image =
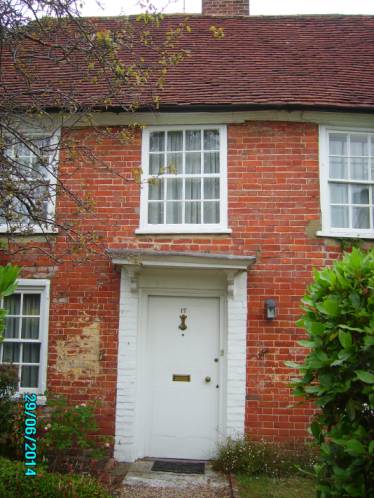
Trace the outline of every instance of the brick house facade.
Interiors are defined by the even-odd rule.
[[[373,100],[370,92],[339,96],[332,83],[323,96],[321,88],[305,90],[305,101],[292,97],[293,88],[280,89],[276,96],[262,94],[259,80],[260,102],[241,102],[227,89],[219,108],[210,109],[203,103],[183,114],[166,109],[155,117],[142,113],[136,117],[146,125],[125,148],[115,135],[98,140],[92,127],[64,128],[61,132],[85,142],[98,159],[114,165],[123,177],[129,177],[135,168],[151,155],[164,154],[162,147],[152,152],[144,147],[144,133],[184,132],[183,165],[188,163],[187,131],[202,132],[221,128],[219,160],[227,163],[227,177],[223,179],[221,170],[216,178],[227,183],[227,191],[215,196],[208,194],[209,176],[193,177],[204,184],[199,194],[186,195],[189,177],[184,178],[183,213],[187,218],[188,203],[201,203],[192,216],[215,223],[213,202],[223,203],[227,195],[227,226],[209,230],[167,229],[168,207],[180,197],[153,198],[151,192],[141,205],[144,187],[133,181],[125,182],[103,168],[92,169],[90,163],[83,163],[69,181],[72,189],[85,189],[95,201],[92,213],[82,222],[99,234],[106,252],[78,266],[70,262],[55,265],[35,248],[11,261],[23,266],[21,284],[50,282],[47,359],[45,366],[47,390],[66,394],[75,402],[102,400],[98,413],[102,433],[115,436],[115,455],[123,461],[145,456],[204,457],[206,449],[176,455],[174,447],[162,453],[163,438],[158,434],[138,435],[157,422],[157,414],[148,419],[145,397],[154,397],[147,384],[152,378],[142,373],[143,355],[152,363],[152,352],[140,333],[144,296],[151,302],[153,296],[170,300],[187,297],[194,313],[199,301],[221,299],[225,345],[217,350],[217,362],[224,370],[213,372],[213,389],[219,377],[223,393],[217,418],[221,435],[246,433],[255,438],[298,441],[306,438],[306,428],[313,410],[310,406],[289,407],[293,400],[288,385],[291,371],[283,365],[286,360],[301,361],[306,351],[296,343],[305,334],[294,325],[300,313],[300,301],[314,269],[328,264],[342,253],[342,240],[351,237],[374,238],[373,213],[366,221],[366,205],[373,212],[374,174],[363,179],[352,174],[346,183],[335,175],[334,182],[353,190],[369,184],[370,194],[361,191],[361,201],[323,198],[323,192],[331,187],[331,177],[322,188],[321,170],[332,157],[341,157],[355,168],[353,156],[373,161],[374,141]],[[373,18],[327,18],[328,25],[334,24],[341,35],[348,26],[358,27],[373,24]],[[62,196],[57,199],[56,214],[66,221],[75,216],[72,202]],[[129,118],[103,113],[103,123],[124,128]],[[276,302],[276,319],[266,319],[264,308],[267,298]],[[62,154],[59,160],[59,174],[67,176],[72,164]],[[351,148],[362,147],[363,154],[350,154],[343,149],[347,140]],[[141,212],[148,201],[148,217],[143,228],[140,222]],[[68,242],[57,233],[55,240],[56,252]],[[300,20],[310,26],[324,23],[323,18]],[[173,403],[159,391],[158,379],[153,387],[163,401]],[[199,151],[202,158],[219,152],[205,152],[204,139]],[[156,213],[160,226],[156,231],[149,226]],[[219,18],[229,31],[233,18]],[[226,107],[226,98],[237,104],[233,111]],[[180,372],[175,365],[173,374],[188,374],[185,364]],[[161,372],[164,359],[150,367]],[[173,225],[180,223],[179,215],[172,211]],[[371,88],[366,75],[361,88]],[[330,144],[330,154],[322,147],[324,141]],[[340,146],[342,153],[336,155],[331,148]],[[154,327],[158,322],[157,308],[154,312]],[[301,76],[302,85],[307,89],[309,83]],[[202,416],[192,409],[191,418]],[[281,78],[277,84],[288,86]],[[152,331],[152,322],[144,327]],[[277,95],[289,100],[282,103]],[[187,326],[190,319],[187,305]]]

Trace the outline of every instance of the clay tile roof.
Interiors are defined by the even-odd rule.
[[[344,16],[340,15],[312,16],[211,17],[192,14],[188,20],[192,31],[183,35],[181,46],[190,50],[190,56],[171,70],[164,88],[160,93],[161,109],[168,110],[286,108],[310,108],[373,111],[374,107],[374,16]],[[41,57],[35,68],[40,89],[47,87],[54,81],[71,88],[78,102],[92,105],[104,95],[106,85],[100,82],[82,81],[80,75],[66,67],[58,67]],[[93,18],[92,22],[100,29],[112,29],[118,22],[118,18]],[[9,66],[8,77],[3,82],[9,94],[21,85]],[[171,14],[162,21],[160,30],[164,32],[181,21],[181,16]],[[110,107],[120,107],[130,99],[124,87],[111,103]],[[141,107],[147,108],[152,100],[150,92],[144,90],[140,98]],[[215,39],[210,30],[211,25],[224,28],[224,38]],[[46,107],[53,107],[53,103],[46,97]],[[22,98],[27,102],[27,90]]]

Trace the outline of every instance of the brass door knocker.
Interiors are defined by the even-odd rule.
[[[182,308],[180,318],[181,322],[178,328],[183,331],[185,331],[187,328],[186,322],[187,316],[185,313],[186,310]]]

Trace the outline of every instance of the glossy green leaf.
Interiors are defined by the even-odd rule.
[[[374,374],[368,371],[360,370],[356,370],[355,372],[358,378],[362,381],[368,384],[373,384],[374,382]]]
[[[374,335],[368,335],[364,337],[364,342],[365,346],[370,347],[370,346],[374,346]]]
[[[296,369],[300,369],[300,368],[302,365],[292,361],[286,361],[284,362],[285,366],[286,366],[290,368]]]
[[[352,455],[360,455],[364,453],[365,453],[365,448],[362,443],[358,440],[354,439],[351,439],[344,444],[348,453]]]
[[[0,297],[5,297],[13,293],[17,286],[16,280],[19,274],[21,269],[18,267],[9,264],[5,266],[0,266]]]
[[[341,344],[344,349],[349,349],[352,345],[352,337],[350,333],[349,332],[345,332],[342,330],[340,330],[338,335],[340,344]]]
[[[316,343],[313,341],[305,340],[301,340],[297,342],[299,345],[304,347],[307,348],[311,348],[315,347]]]
[[[339,311],[339,303],[336,297],[335,296],[331,296],[326,298],[323,302],[324,303],[318,303],[316,306],[319,311],[324,314],[328,316],[335,317],[338,315]]]

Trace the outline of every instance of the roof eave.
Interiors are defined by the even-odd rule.
[[[374,104],[338,104],[334,105],[328,104],[278,103],[258,104],[190,104],[183,103],[179,104],[164,104],[156,108],[150,105],[139,106],[136,110],[136,112],[223,112],[271,110],[301,111],[340,112],[367,113],[374,113]],[[116,105],[110,106],[83,106],[79,112],[111,112],[118,113],[131,111],[126,110],[125,106]],[[63,109],[55,106],[46,106],[45,112],[58,112]]]

